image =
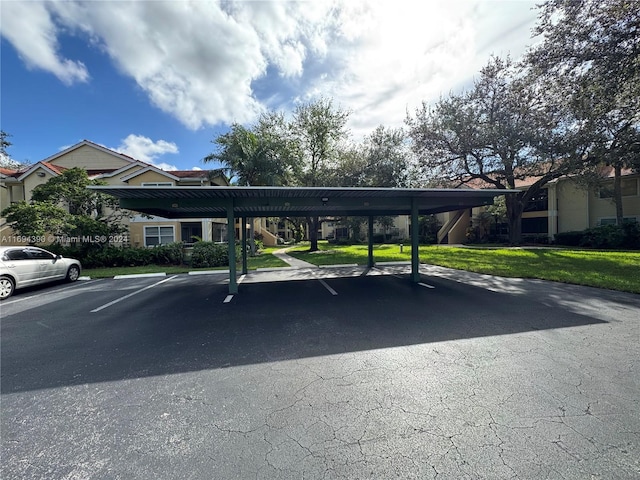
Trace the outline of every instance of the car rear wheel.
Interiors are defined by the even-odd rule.
[[[0,301],[10,297],[13,294],[15,287],[13,280],[7,276],[0,276]]]
[[[78,266],[76,265],[71,265],[68,270],[66,278],[68,282],[74,282],[78,279],[80,274],[80,270]]]

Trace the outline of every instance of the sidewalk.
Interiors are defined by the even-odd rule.
[[[282,248],[284,249],[277,250],[273,252],[273,255],[287,263],[292,267],[297,268],[312,268],[316,269],[319,268],[315,265],[298,259],[291,256],[286,253],[287,248]]]

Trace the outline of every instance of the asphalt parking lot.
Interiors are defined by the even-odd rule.
[[[640,477],[640,296],[542,281],[500,278],[422,265],[422,284],[409,283],[407,267],[307,269],[253,273],[241,278],[238,295],[229,297],[225,275],[186,275],[85,281],[22,291],[1,304],[1,430],[3,479],[63,479],[398,478],[634,479]]]

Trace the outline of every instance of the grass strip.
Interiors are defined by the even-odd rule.
[[[630,292],[640,294],[640,252],[560,249],[544,248],[467,248],[440,246],[420,246],[419,253],[421,262],[435,265],[487,274],[509,277],[534,278]],[[295,248],[287,252],[292,256],[317,265],[348,263],[367,264],[368,246],[362,245],[336,246],[320,241],[318,252],[308,253],[308,247]],[[410,246],[391,245],[374,245],[374,260],[377,262],[410,260],[411,252]]]

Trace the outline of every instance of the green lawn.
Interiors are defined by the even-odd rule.
[[[420,262],[424,263],[489,274],[511,277],[534,278],[640,293],[640,252],[630,252],[563,249],[463,248],[440,246],[420,246]],[[344,246],[331,245],[325,242],[319,242],[320,252],[308,253],[308,247],[301,247],[288,251],[291,255],[317,265],[358,263],[363,266],[367,263],[368,250],[366,245]],[[410,260],[410,246],[405,245],[401,254],[399,245],[375,245],[374,250],[374,258],[375,262]]]
[[[218,269],[225,270],[229,267],[207,268],[194,269],[188,266],[171,266],[149,265],[146,266],[85,269],[81,274],[95,278],[110,278],[119,275],[135,274],[154,273],[159,273],[163,272],[169,274],[186,273],[190,271],[205,270],[214,270]],[[281,247],[275,248],[265,248],[262,253],[254,257],[248,257],[247,262],[247,266],[249,270],[254,270],[260,268],[272,268],[289,266],[284,262],[271,254],[273,251],[282,248]],[[240,268],[240,262],[237,267]]]

